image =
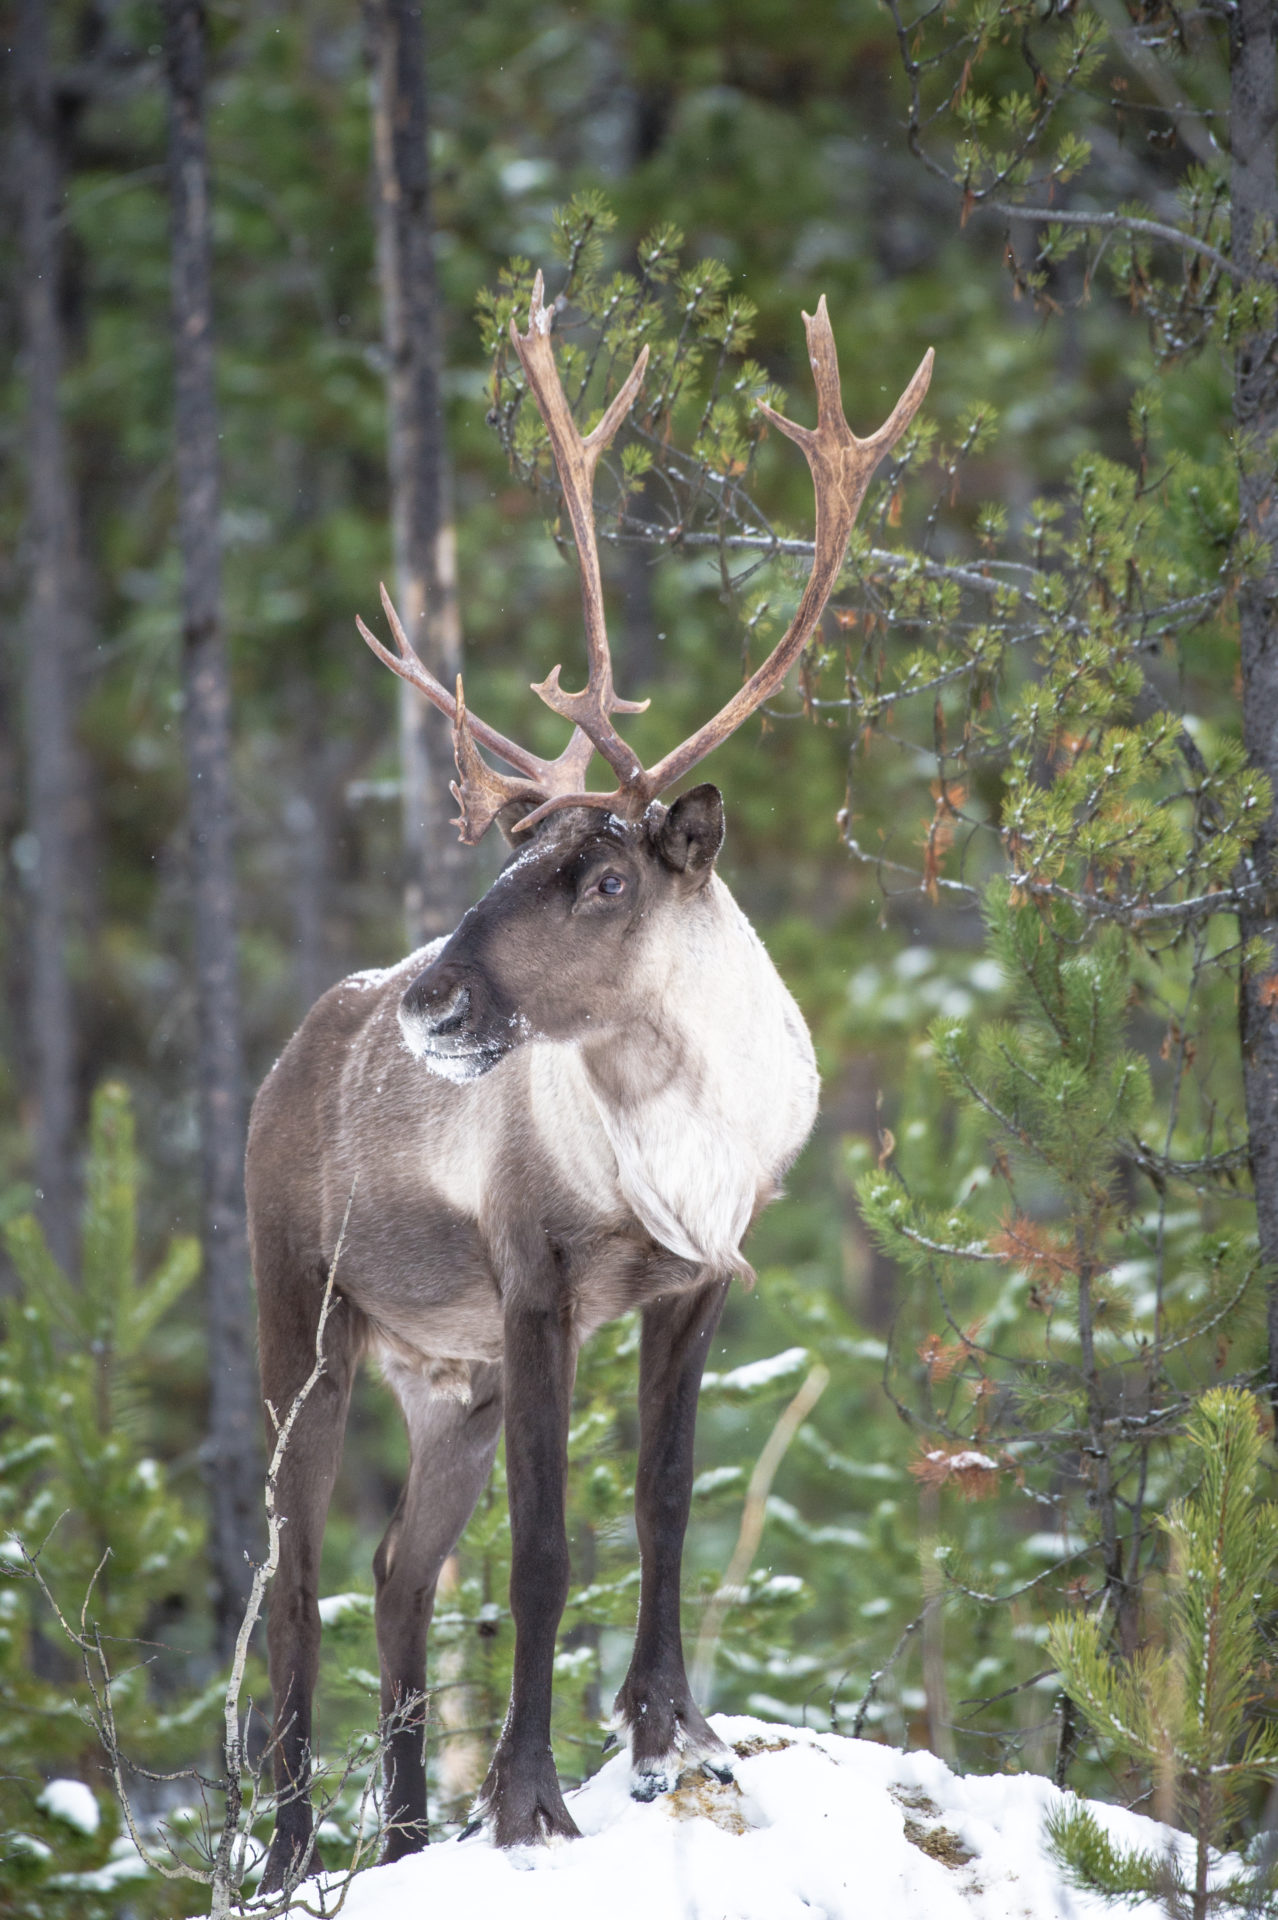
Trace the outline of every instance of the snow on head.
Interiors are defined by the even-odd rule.
[[[437,957],[447,943],[448,936],[440,936],[390,966],[364,969],[346,976],[340,983],[340,991],[368,992],[380,989],[406,975],[422,971]]]
[[[50,1817],[60,1821],[86,1835],[92,1835],[97,1831],[100,1820],[100,1810],[96,1799],[90,1788],[79,1779],[57,1778],[47,1783],[37,1801],[37,1806]]]
[[[583,1838],[550,1846],[499,1851],[482,1835],[361,1874],[350,1887],[344,1920],[417,1920],[422,1913],[459,1911],[502,1920],[718,1920],[799,1920],[816,1913],[833,1920],[1010,1920],[1101,1920],[1112,1911],[1103,1901],[1067,1888],[1045,1847],[1044,1818],[1067,1797],[1037,1775],[957,1777],[935,1756],[740,1717],[713,1716],[714,1731],[734,1749],[737,1782],[726,1786],[689,1772],[675,1791],[642,1805],[631,1799],[629,1756],[622,1752],[566,1800]],[[1179,1839],[1155,1823],[1113,1807],[1095,1806],[1097,1816],[1118,1841],[1160,1851]],[[1159,1909],[1147,1901],[1126,1909],[1132,1920],[1155,1920]]]

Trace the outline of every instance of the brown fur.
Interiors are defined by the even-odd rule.
[[[279,1887],[309,1848],[310,1703],[318,1661],[317,1562],[355,1364],[373,1352],[404,1409],[410,1444],[409,1482],[375,1562],[383,1712],[401,1715],[388,1758],[389,1858],[425,1842],[422,1748],[425,1637],[437,1578],[487,1477],[503,1417],[508,1428],[516,1653],[513,1705],[480,1804],[502,1845],[575,1831],[549,1763],[550,1666],[569,1573],[563,1515],[567,1425],[577,1348],[595,1327],[637,1306],[644,1316],[637,1516],[644,1560],[636,1656],[618,1702],[642,1795],[671,1783],[690,1755],[724,1771],[729,1759],[689,1697],[678,1627],[679,1562],[690,1493],[696,1396],[706,1349],[748,1219],[769,1199],[810,1124],[815,1080],[802,1020],[712,869],[723,829],[717,792],[707,787],[632,824],[592,813],[554,815],[451,937],[380,976],[352,976],[319,1001],[260,1090],[249,1129],[248,1190],[265,1397],[282,1415],[311,1367],[320,1299],[349,1203],[323,1380],[305,1408],[281,1475],[282,1549],[269,1627],[280,1808],[266,1883]]]

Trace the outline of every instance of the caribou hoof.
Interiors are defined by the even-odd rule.
[[[730,1761],[716,1754],[698,1756],[685,1751],[670,1756],[663,1762],[646,1762],[634,1769],[629,1796],[640,1803],[649,1803],[662,1795],[674,1792],[694,1779],[697,1773],[724,1786],[735,1785],[735,1775]]]
[[[479,1797],[475,1818],[466,1832],[481,1824],[489,1833],[494,1844],[501,1848],[543,1844],[549,1840],[578,1838],[581,1834],[565,1805],[551,1754],[545,1753],[529,1761],[502,1752],[499,1747]]]
[[[614,1724],[629,1740],[631,1763],[631,1798],[644,1803],[673,1791],[700,1772],[726,1786],[735,1782],[731,1752],[713,1730],[690,1696],[686,1680],[681,1677],[667,1685],[648,1680],[637,1683],[628,1680],[616,1699]]]
[[[641,1803],[650,1803],[660,1796],[675,1791],[679,1777],[679,1767],[677,1759],[664,1766],[647,1765],[633,1773],[630,1788],[630,1798]]]

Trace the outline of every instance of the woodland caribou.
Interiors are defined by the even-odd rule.
[[[500,1846],[574,1835],[549,1746],[552,1661],[570,1574],[565,1524],[566,1441],[577,1350],[594,1328],[634,1307],[642,1313],[636,1506],[642,1587],[634,1654],[615,1707],[640,1799],[668,1789],[692,1765],[730,1778],[730,1758],[690,1695],[680,1637],[680,1564],[691,1490],[695,1412],[704,1359],[751,1220],[771,1198],[814,1123],[818,1082],[806,1025],[754,932],[714,870],[724,831],[719,791],[700,784],[667,806],[658,799],[771,696],[816,629],[872,471],[914,417],[930,380],[930,352],[884,427],[861,442],[843,420],[835,347],[823,300],[805,325],[819,408],[814,431],[763,410],[806,453],[816,489],[815,561],[793,621],[775,650],[716,717],[647,770],[614,729],[611,715],[638,710],[614,694],[592,511],[593,471],[639,392],[648,349],[592,433],[579,435],[559,381],[539,274],[525,334],[510,332],[549,436],[579,554],[590,675],[583,692],[564,691],[557,666],[535,692],[575,729],[561,757],[548,763],[486,726],[425,671],[382,590],[398,658],[360,626],[374,652],[453,720],[461,839],[474,844],[496,819],[517,852],[455,931],[382,974],[355,974],[320,999],[262,1087],[252,1115],[247,1175],[264,1400],[281,1418],[312,1368],[320,1307],[348,1200],[351,1204],[320,1380],[303,1407],[283,1460],[276,1501],[286,1519],[268,1626],[278,1818],[265,1885],[278,1888],[310,1858],[309,1752],[320,1637],[317,1589],[321,1543],[356,1363],[372,1354],[403,1408],[411,1448],[407,1483],[374,1562],[390,1860],[426,1842],[424,1650],[437,1579],[487,1479],[503,1420],[507,1430],[515,1654],[511,1706],[476,1809]],[[584,790],[595,751],[616,775],[612,792]],[[495,772],[481,747],[512,769]]]

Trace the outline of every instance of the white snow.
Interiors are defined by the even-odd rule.
[[[950,1468],[957,1470],[979,1469],[990,1471],[998,1471],[998,1463],[985,1454],[974,1450],[967,1450],[951,1455],[939,1450],[932,1450],[927,1453],[926,1458],[930,1460],[945,1461]]]
[[[714,1716],[714,1727],[737,1754],[737,1785],[725,1787],[697,1777],[646,1806],[629,1798],[629,1756],[619,1753],[567,1801],[583,1839],[501,1853],[484,1836],[434,1845],[418,1856],[357,1876],[343,1908],[344,1920],[418,1920],[426,1913],[462,1913],[479,1920],[754,1920],[879,1920],[1100,1920],[1114,1910],[1066,1886],[1047,1851],[1043,1832],[1046,1813],[1066,1796],[1034,1774],[958,1777],[936,1756],[740,1717]],[[1092,1810],[1119,1842],[1161,1849],[1172,1836],[1153,1822],[1099,1803]],[[1157,1920],[1153,1902],[1126,1908],[1131,1920]],[[315,1881],[297,1896],[318,1905]]]
[[[373,1595],[364,1592],[352,1591],[321,1597],[318,1602],[318,1613],[323,1626],[332,1626],[371,1619],[373,1611]]]
[[[413,1047],[410,1041],[410,1048],[415,1058],[435,1076],[455,1084],[465,1085],[481,1077],[494,1064],[491,1050],[476,1050],[452,1053],[425,1047]]]
[[[360,970],[344,977],[338,986],[344,991],[366,992],[380,989],[402,975],[423,971],[438,955],[446,944],[449,936],[440,936],[391,965]]]
[[[379,989],[387,984],[400,969],[401,962],[392,967],[363,969],[346,976],[341,983],[343,990],[363,992]]]
[[[748,1394],[798,1377],[811,1362],[807,1348],[794,1347],[779,1354],[740,1366],[723,1374],[708,1372],[703,1375],[702,1391],[731,1394]]]
[[[96,1799],[90,1788],[80,1780],[69,1778],[58,1778],[48,1782],[38,1797],[37,1806],[48,1815],[89,1836],[96,1832],[100,1821],[100,1810]]]
[[[126,1833],[112,1843],[105,1863],[97,1869],[76,1873],[64,1873],[53,1876],[47,1884],[54,1890],[63,1893],[75,1892],[100,1894],[109,1893],[129,1882],[147,1879],[150,1871]]]

